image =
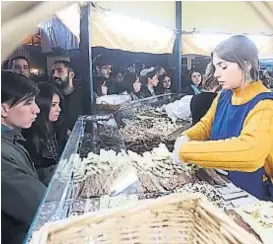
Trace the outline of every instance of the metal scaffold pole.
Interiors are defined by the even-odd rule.
[[[83,81],[85,102],[84,111],[85,114],[94,114],[94,109],[95,101],[93,89],[92,60],[91,37],[91,2],[88,2],[87,4],[81,7],[80,30],[80,52],[82,63],[81,76]]]
[[[182,71],[182,2],[180,1],[177,1],[175,2],[176,6],[175,7],[176,11],[176,40],[174,54],[175,56],[176,70],[177,78],[176,76],[177,87],[178,91],[177,92],[181,93],[183,88]]]

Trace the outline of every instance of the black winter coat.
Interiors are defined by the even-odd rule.
[[[46,190],[45,185],[40,180],[29,155],[27,151],[19,141],[24,140],[20,132],[16,130],[2,130],[1,141],[1,170],[2,206],[1,210],[2,230],[2,243],[7,244],[21,244],[35,215]]]

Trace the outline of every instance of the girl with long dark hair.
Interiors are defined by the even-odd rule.
[[[40,109],[40,113],[37,117],[31,128],[23,132],[24,135],[27,140],[25,146],[29,152],[32,159],[36,168],[40,178],[44,183],[48,183],[53,172],[54,167],[58,162],[62,151],[64,147],[66,142],[67,130],[61,126],[62,122],[61,114],[62,110],[62,103],[63,99],[61,94],[59,90],[52,84],[46,82],[42,82],[38,84],[40,92],[36,99],[36,102]]]
[[[164,94],[171,93],[171,84],[172,86],[171,76],[169,74],[165,73],[163,75],[159,76],[159,82],[155,90],[155,93],[158,95]]]
[[[131,96],[132,100],[136,100],[142,98],[140,94],[141,86],[141,84],[139,76],[132,72],[127,72],[124,76],[122,83],[122,88]]]

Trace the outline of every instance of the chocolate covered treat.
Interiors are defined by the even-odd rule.
[[[141,154],[147,151],[149,151],[156,147],[161,143],[165,143],[172,152],[175,139],[170,137],[168,136],[173,132],[182,127],[181,132],[189,128],[189,122],[185,121],[177,123],[173,123],[173,122],[166,118],[156,118],[144,116],[143,115],[138,117],[138,119],[128,124],[123,128],[119,129],[121,133],[124,138],[125,144],[127,149]]]
[[[75,163],[74,176],[74,192],[79,192],[75,195],[80,199],[83,198],[98,197],[109,193],[110,188],[120,172],[123,172],[129,169],[137,175],[141,188],[137,189],[141,193],[147,193],[169,191],[183,186],[188,183],[192,183],[196,181],[195,173],[196,169],[190,165],[185,164],[175,165],[172,161],[171,153],[164,144],[161,144],[157,147],[152,149],[151,151],[145,152],[141,155],[131,151],[122,151],[118,154],[112,150],[109,151],[101,149],[100,154],[91,153],[91,151],[86,158],[80,159]]]
[[[196,173],[197,177],[201,180],[207,182],[212,185],[225,185],[227,183],[219,174],[218,175],[214,169],[212,169],[200,168]]]

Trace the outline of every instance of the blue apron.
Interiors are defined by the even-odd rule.
[[[223,90],[220,95],[216,110],[214,121],[212,126],[210,140],[218,140],[227,139],[233,137],[237,137],[240,135],[245,119],[250,111],[262,100],[267,99],[273,99],[273,93],[264,92],[258,95],[248,102],[244,104],[240,105],[232,105],[231,100],[234,91],[228,90]],[[264,195],[263,176],[265,172],[263,167],[253,172],[228,171],[228,179],[234,184],[239,187],[248,192],[259,199],[263,199]]]

